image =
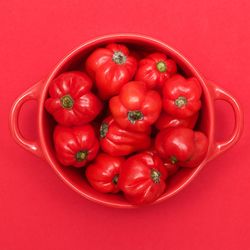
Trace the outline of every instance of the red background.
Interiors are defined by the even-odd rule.
[[[250,225],[250,168],[249,137],[250,113],[249,108],[250,60],[250,2],[246,0],[194,0],[190,1],[172,0],[161,1],[141,0],[114,1],[58,0],[50,1],[8,0],[0,2],[0,118],[1,155],[0,160],[0,249],[138,249],[249,249]],[[9,110],[16,97],[37,81],[43,78],[66,53],[83,42],[100,35],[120,32],[132,32],[145,34],[162,40],[181,51],[205,76],[232,93],[241,101],[245,114],[245,129],[240,142],[227,152],[208,164],[193,182],[176,196],[158,205],[132,210],[122,210],[103,207],[87,200],[75,193],[59,180],[47,163],[27,152],[13,142],[9,132],[8,125]],[[221,139],[228,138],[232,129],[233,114],[229,106],[223,103],[217,104],[217,136]],[[35,138],[35,127],[36,105],[25,105],[22,115],[22,125],[25,136]]]

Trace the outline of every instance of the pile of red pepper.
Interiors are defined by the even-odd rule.
[[[136,51],[129,51],[127,46],[120,44],[110,44],[105,47],[95,49],[84,61],[84,67],[82,71],[72,71],[61,74],[51,83],[49,90],[49,96],[45,103],[45,108],[54,118],[57,124],[54,130],[54,145],[58,161],[64,166],[83,168],[87,180],[94,189],[104,193],[123,193],[130,202],[137,205],[153,202],[166,191],[166,179],[177,172],[179,168],[193,168],[198,166],[204,158],[207,151],[208,143],[206,135],[199,131],[194,130],[201,105],[202,88],[196,78],[181,75],[174,60],[159,52],[144,54],[142,58]]]

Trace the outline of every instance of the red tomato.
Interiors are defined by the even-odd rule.
[[[126,197],[131,203],[139,205],[142,204],[150,203],[154,201],[164,193],[166,186],[165,181],[167,177],[167,172],[161,160],[157,155],[150,151],[146,151],[135,155],[129,158],[122,164],[121,171],[118,184],[120,188],[124,193]]]
[[[200,98],[202,93],[202,89],[200,85],[198,80],[194,77],[187,79],[180,75],[175,75],[166,81],[163,88],[163,108],[165,112],[175,117],[182,118],[193,116],[201,107],[201,103]]]
[[[109,102],[109,107],[115,121],[119,124],[121,128],[126,129],[133,131],[143,132],[148,131],[150,127],[158,118],[160,114],[162,105],[161,98],[158,92],[153,90],[148,90],[143,82],[132,81],[123,86],[121,90],[119,95],[111,98]]]
[[[54,143],[58,161],[63,165],[67,166],[82,167],[86,165],[87,163],[95,158],[98,152],[99,147],[99,143],[94,131],[93,127],[90,125],[82,125],[84,126],[74,127],[70,128],[61,126],[56,126],[54,133]]]
[[[95,160],[95,161],[88,166],[86,172],[86,176],[91,186],[100,192],[105,193],[117,193],[119,190],[118,184],[121,164],[124,162],[124,158],[120,157],[114,157],[107,154],[101,153],[100,153]]]
[[[49,88],[49,93],[50,97],[45,101],[45,107],[58,123],[65,126],[76,126],[84,124],[89,122],[93,120],[100,112],[102,108],[102,104],[98,98],[94,94],[90,92],[92,85],[92,81],[84,72],[69,72],[61,74],[57,78],[53,80]]]
[[[122,86],[132,79],[136,71],[137,67],[137,61],[135,57],[131,55],[127,47],[123,45],[119,44],[110,44],[105,48],[99,48],[93,51],[87,59],[86,62],[86,69],[90,76],[95,80],[99,95],[103,99],[108,99],[113,96],[118,94]]]
[[[100,145],[103,151],[113,156],[123,156],[128,155],[137,151],[145,150],[145,149],[149,148],[151,144],[150,131],[144,132],[138,132],[130,131],[123,129],[116,123],[112,117],[107,117],[103,122],[100,128]]]
[[[177,68],[176,64],[173,60],[169,59],[168,59],[166,55],[162,53],[152,53],[145,58],[143,59],[139,62],[139,66],[136,74],[135,79],[139,81],[143,81],[148,85],[146,86],[150,89],[157,87],[162,87],[163,83],[168,79],[175,73],[177,72]]]
[[[173,128],[171,129],[167,129],[160,131],[157,135],[155,142],[155,147],[161,158],[173,164],[177,164],[178,166],[187,167],[197,167],[201,163],[205,156],[207,152],[208,146],[208,140],[205,134],[188,128]]]

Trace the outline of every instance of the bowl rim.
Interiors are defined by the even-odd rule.
[[[199,81],[202,87],[205,98],[208,105],[207,114],[209,116],[210,124],[208,138],[208,150],[206,156],[203,161],[187,179],[177,188],[170,193],[161,196],[150,205],[159,203],[171,197],[176,194],[189,184],[209,160],[209,156],[214,142],[214,107],[208,85],[197,69],[191,64],[187,58],[183,56],[180,52],[164,42],[146,35],[131,33],[119,33],[117,34],[113,34],[96,37],[83,43],[74,49],[59,61],[59,62],[49,74],[47,78],[44,82],[43,88],[41,90],[41,94],[38,106],[38,135],[43,154],[45,158],[61,179],[71,188],[82,196],[89,200],[106,206],[120,208],[135,208],[139,206],[128,203],[123,203],[108,201],[94,197],[76,187],[67,177],[65,177],[57,167],[58,163],[53,160],[46,144],[44,127],[43,125],[43,121],[45,113],[44,106],[44,102],[47,95],[48,87],[54,78],[67,62],[90,46],[97,45],[101,43],[107,43],[111,41],[117,40],[117,42],[122,42],[122,40],[146,43],[149,45],[159,47],[173,55],[186,66]]]

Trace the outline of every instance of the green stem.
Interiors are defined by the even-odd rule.
[[[61,106],[66,109],[71,109],[73,107],[74,103],[74,102],[73,98],[69,95],[64,95],[66,96],[61,97],[60,102],[61,102]]]
[[[127,58],[121,51],[117,51],[115,52],[114,53],[112,59],[115,63],[120,65],[125,63],[127,59]]]
[[[103,122],[100,127],[100,137],[103,138],[105,137],[108,132],[108,128],[109,128],[107,123]]]
[[[176,164],[178,161],[176,157],[175,156],[171,156],[170,158],[170,162],[173,164]]]
[[[161,173],[158,171],[154,169],[151,169],[151,179],[152,179],[154,183],[159,183],[160,181]]]
[[[159,72],[163,73],[167,71],[167,67],[165,62],[161,61],[159,62],[158,62],[156,66]]]
[[[136,124],[134,123],[139,120],[143,120],[144,117],[142,112],[137,110],[133,111],[129,111],[128,114],[128,119],[132,124]]]
[[[80,150],[82,151],[78,151],[75,156],[76,160],[79,162],[81,162],[87,159],[88,153],[88,151],[84,150]]]
[[[186,105],[187,104],[187,100],[186,97],[180,96],[175,100],[175,105],[179,108],[180,108]]]
[[[114,176],[112,180],[112,183],[115,185],[117,185],[119,177],[118,173],[117,175]]]

